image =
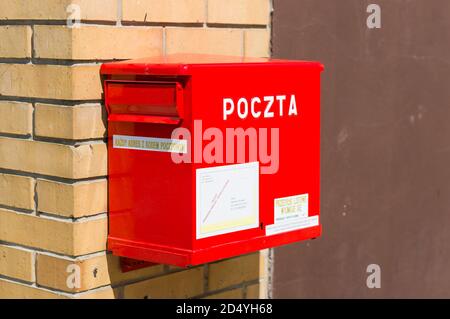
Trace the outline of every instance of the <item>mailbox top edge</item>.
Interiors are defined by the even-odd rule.
[[[300,66],[308,68],[314,68],[322,71],[324,68],[321,62],[311,61],[288,60],[265,58],[255,58],[235,56],[195,54],[171,54],[173,55],[160,56],[115,62],[106,63],[101,66],[101,74],[105,75],[122,74],[171,74],[188,75],[193,68],[217,66],[233,66],[240,65],[251,66],[272,65]]]

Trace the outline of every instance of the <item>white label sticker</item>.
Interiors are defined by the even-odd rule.
[[[314,216],[308,217],[308,194],[303,194],[281,198],[276,198],[274,201],[274,224],[266,226],[266,235],[271,235],[316,226],[319,224],[318,216]]]
[[[187,140],[186,140],[159,138],[143,137],[133,136],[113,135],[113,148],[128,149],[150,151],[166,152],[175,153],[187,153]]]
[[[199,239],[242,230],[259,227],[259,162],[253,162],[251,163],[230,165],[198,169],[196,171],[196,238]]]

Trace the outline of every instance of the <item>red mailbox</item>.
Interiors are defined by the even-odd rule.
[[[195,55],[174,55],[162,57],[103,64],[101,71],[104,82],[105,104],[108,112],[109,188],[109,228],[108,247],[116,255],[145,261],[183,266],[195,265],[320,236],[321,230],[319,219],[320,127],[320,74],[324,67],[319,63],[315,62]]]

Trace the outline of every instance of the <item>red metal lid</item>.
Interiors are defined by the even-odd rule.
[[[210,55],[196,54],[174,54],[172,55],[162,56],[107,63],[103,64],[101,68],[101,74],[107,75],[118,74],[136,74],[140,75],[153,74],[189,74],[189,69],[197,67],[202,67],[221,64],[251,64],[255,65],[266,64],[287,64],[285,65],[301,64],[306,67],[320,68],[323,71],[323,66],[320,62],[306,61],[285,60],[265,58],[256,58],[233,56]]]

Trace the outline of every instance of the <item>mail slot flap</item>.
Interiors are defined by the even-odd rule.
[[[123,121],[153,122],[152,117],[159,122],[162,120],[157,117],[168,117],[178,119],[182,119],[182,87],[180,83],[174,82],[140,82],[106,81],[106,86],[105,90],[107,107],[110,114],[110,120]],[[139,119],[138,115],[149,115],[149,120]],[[129,115],[136,115],[134,117]]]

